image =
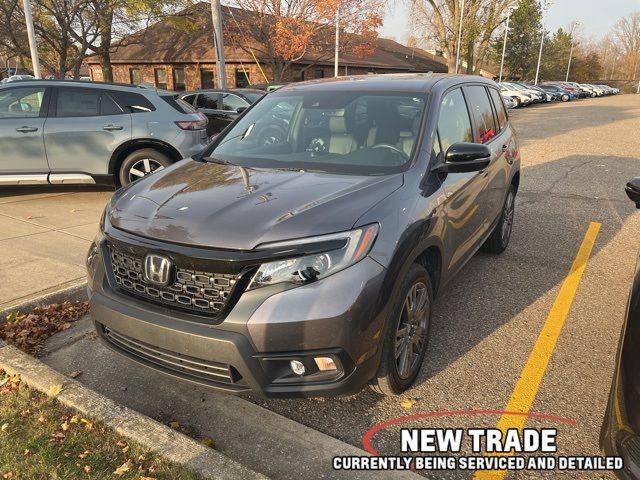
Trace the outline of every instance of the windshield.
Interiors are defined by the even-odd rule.
[[[242,117],[204,154],[205,159],[250,167],[310,170],[337,173],[375,175],[394,173],[403,170],[412,157],[425,109],[425,94],[339,91],[314,91],[304,92],[281,92],[269,94]]]
[[[264,96],[264,93],[255,93],[251,92],[249,93],[245,93],[243,94],[246,99],[252,104],[259,100],[260,99]]]

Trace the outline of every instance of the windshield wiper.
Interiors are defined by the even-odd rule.
[[[210,156],[205,156],[207,157],[202,157],[201,160],[208,162],[225,165],[237,165],[229,161],[217,158]]]

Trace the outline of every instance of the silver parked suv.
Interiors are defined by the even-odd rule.
[[[207,140],[206,130],[207,118],[169,92],[142,89],[127,85],[65,81],[42,81],[30,80],[8,84],[0,89],[0,185],[92,183],[125,185],[181,159],[195,155],[204,148]]]

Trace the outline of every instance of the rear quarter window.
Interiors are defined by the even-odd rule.
[[[108,92],[111,96],[126,113],[142,113],[156,110],[155,106],[143,95],[137,93],[125,91],[112,90]]]
[[[497,90],[493,88],[489,88],[490,95],[493,101],[493,102],[497,116],[498,124],[498,128],[501,132],[505,127],[508,120],[507,114],[501,94]]]
[[[197,110],[191,105],[176,96],[170,95],[161,95],[160,97],[168,104],[173,108],[181,113],[189,114],[193,113],[197,113]]]

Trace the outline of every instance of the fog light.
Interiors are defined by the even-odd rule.
[[[305,371],[305,367],[302,362],[301,362],[297,360],[291,360],[290,362],[290,366],[293,372],[298,375],[304,375]]]
[[[336,371],[337,367],[334,361],[331,357],[315,357],[314,359],[317,366],[320,371]]]

